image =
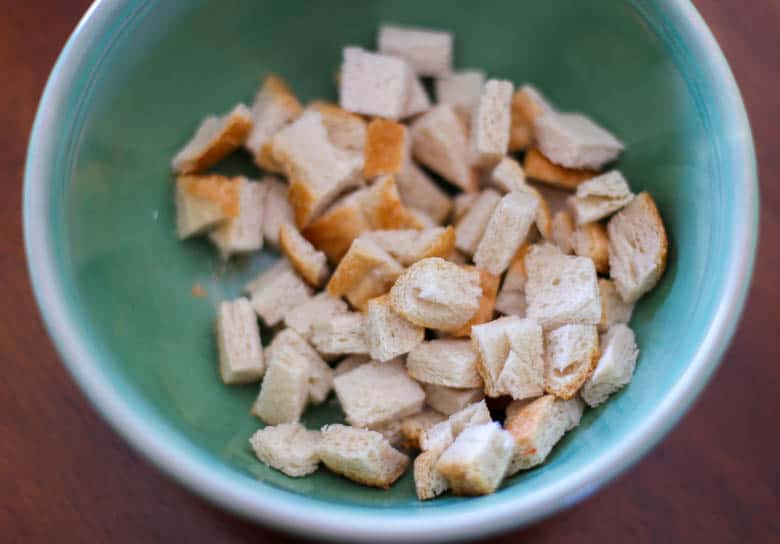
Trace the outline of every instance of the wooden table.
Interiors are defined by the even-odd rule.
[[[0,165],[8,174],[0,204],[0,362],[4,371],[0,396],[0,542],[243,542],[292,542],[297,540],[242,521],[192,496],[137,456],[105,425],[75,387],[46,336],[32,297],[23,252],[20,208],[23,164],[30,127],[44,82],[64,42],[89,3],[85,0],[22,2],[4,1],[0,21],[0,65],[5,76],[0,95]],[[700,0],[696,2],[726,53],[746,100],[756,140],[762,187],[761,245],[747,309],[735,339],[714,379],[679,426],[645,459],[594,497],[536,526],[496,538],[490,542],[696,542],[780,542],[780,400],[780,344],[776,325],[780,322],[779,251],[772,248],[780,234],[780,163],[778,108],[780,104],[780,59],[777,32],[780,27],[780,2],[773,0],[742,2]]]

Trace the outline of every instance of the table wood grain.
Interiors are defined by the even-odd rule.
[[[295,542],[300,540],[242,521],[189,494],[144,461],[113,433],[84,399],[65,370],[46,335],[32,297],[23,251],[20,209],[23,163],[32,120],[44,83],[62,45],[89,4],[84,0],[1,1],[0,11],[0,66],[5,77],[0,92],[0,163],[6,179],[0,205],[0,362],[3,372],[0,400],[0,542]],[[780,49],[776,31],[780,26],[780,2],[773,0],[742,2],[699,0],[696,4],[715,33],[735,73],[748,108],[756,140],[761,182],[761,243],[748,305],[733,343],[710,384],[681,423],[652,453],[592,498],[533,527],[496,537],[488,542],[706,542],[780,542],[780,432],[780,346],[777,329],[780,318],[780,290],[778,286],[780,223],[780,125],[777,114],[780,103]]]

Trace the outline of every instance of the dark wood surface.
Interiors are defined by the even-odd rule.
[[[5,77],[0,92],[0,164],[6,180],[0,204],[0,362],[3,376],[0,391],[0,542],[293,542],[298,540],[243,521],[189,494],[132,452],[105,424],[77,390],[47,338],[32,297],[23,252],[20,209],[23,163],[31,124],[42,88],[62,45],[89,3],[84,0],[0,1],[0,66]],[[646,458],[591,499],[535,526],[495,538],[489,542],[709,542],[780,542],[780,346],[777,329],[780,318],[780,291],[777,286],[780,254],[776,249],[780,233],[780,121],[780,49],[777,34],[780,23],[780,2],[773,0],[742,2],[699,0],[696,4],[715,33],[735,73],[748,108],[756,141],[762,190],[761,245],[747,308],[733,343],[715,377],[679,426]]]

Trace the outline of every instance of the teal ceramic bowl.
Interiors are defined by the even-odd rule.
[[[277,1],[189,2],[102,0],[90,9],[64,48],[47,85],[31,136],[25,182],[24,215],[27,256],[37,299],[49,331],[75,380],[110,424],[153,463],[199,495],[248,518],[298,532],[346,540],[404,540],[466,538],[529,523],[583,499],[640,458],[676,423],[708,380],[733,333],[749,283],[756,242],[758,207],[754,152],[746,114],[730,70],[710,32],[689,2],[680,0],[522,1]],[[423,503],[417,502],[410,473],[388,491],[363,488],[324,470],[304,479],[291,479],[261,464],[253,456],[246,441],[260,423],[247,412],[258,387],[222,387],[218,377],[212,326],[216,303],[238,293],[240,284],[277,258],[271,253],[221,269],[207,242],[176,242],[169,161],[205,113],[224,111],[239,100],[250,101],[263,73],[279,72],[304,100],[335,97],[333,78],[344,43],[373,47],[377,25],[384,21],[448,28],[455,32],[457,66],[483,68],[492,76],[534,82],[563,108],[586,111],[623,138],[629,147],[618,163],[635,190],[647,189],[655,196],[669,232],[671,248],[668,270],[657,288],[640,302],[632,322],[642,350],[634,381],[602,407],[587,412],[579,428],[565,437],[542,467],[517,475],[492,496],[468,499],[449,496]],[[342,417],[334,401],[306,414],[305,423],[313,427]],[[221,167],[227,171],[252,171],[251,161],[237,155]],[[189,291],[197,281],[206,288],[208,298],[194,298]]]

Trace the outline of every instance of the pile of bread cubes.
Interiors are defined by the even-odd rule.
[[[304,107],[278,75],[266,76],[251,108],[240,104],[224,116],[207,117],[174,161],[178,234],[181,239],[206,233],[223,258],[259,251],[265,243],[281,250],[281,260],[245,286],[246,297],[220,302],[216,319],[220,374],[225,384],[262,383],[251,410],[265,425],[249,441],[260,460],[294,478],[310,474],[320,465],[366,486],[390,487],[409,467],[412,452],[416,493],[422,501],[449,491],[463,496],[493,493],[507,477],[541,464],[564,434],[578,425],[585,405],[596,406],[631,381],[639,351],[628,324],[635,302],[656,285],[666,266],[668,239],[655,203],[648,193],[633,194],[621,172],[607,167],[624,150],[624,143],[583,114],[559,112],[535,87],[489,78],[478,70],[452,71],[453,36],[449,32],[385,25],[379,30],[378,53],[346,46],[338,76],[339,104],[316,101]],[[243,147],[267,175],[260,181],[203,173],[223,157]],[[299,421],[308,406],[322,404],[334,390],[349,426],[336,423],[308,431]],[[264,349],[257,316],[275,333]],[[433,104],[421,78],[432,78],[437,101]]]

